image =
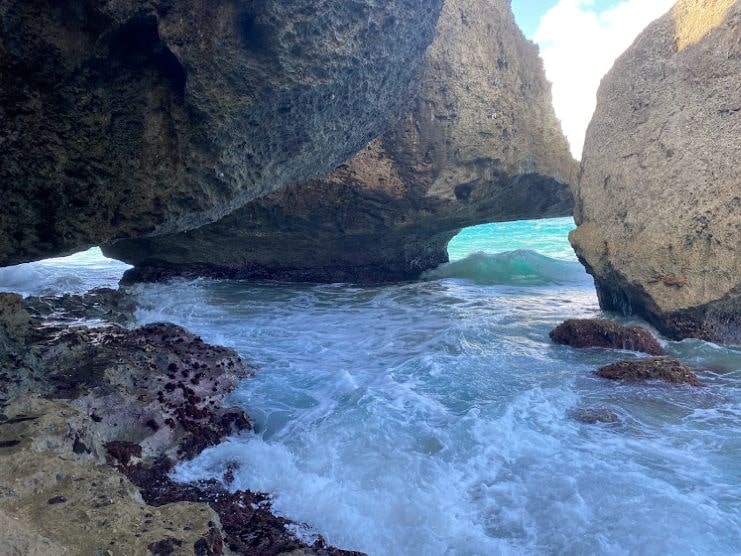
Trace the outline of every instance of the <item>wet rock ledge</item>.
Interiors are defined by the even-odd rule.
[[[121,292],[98,290],[89,295],[24,299],[14,294],[0,294],[0,469],[0,544],[12,554],[284,554],[357,554],[328,547],[321,537],[310,547],[287,530],[288,520],[272,515],[267,495],[228,489],[229,478],[197,484],[175,484],[167,475],[178,462],[190,458],[229,435],[251,428],[249,417],[238,407],[223,407],[224,398],[254,370],[231,349],[209,344],[179,326],[161,323],[130,329],[104,322],[95,326],[76,324],[73,319],[132,320],[133,300]]]

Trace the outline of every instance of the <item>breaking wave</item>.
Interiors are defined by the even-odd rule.
[[[463,279],[482,285],[540,286],[548,285],[567,284],[588,282],[590,278],[578,262],[552,258],[530,250],[521,249],[493,254],[480,252],[469,255],[463,259],[445,264],[424,274],[424,279],[430,280],[449,279]]]

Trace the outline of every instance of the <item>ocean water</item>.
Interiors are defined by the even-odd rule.
[[[737,554],[741,552],[741,350],[697,341],[663,342],[672,354],[698,368],[704,389],[660,384],[622,385],[593,376],[594,368],[637,353],[574,349],[550,344],[547,333],[565,318],[601,316],[592,282],[575,259],[565,236],[573,226],[571,218],[481,226],[462,231],[450,244],[451,263],[426,274],[422,281],[378,287],[199,280],[136,287],[142,303],[140,322],[167,320],[187,326],[209,341],[229,345],[260,368],[255,377],[245,380],[230,399],[254,416],[256,431],[229,439],[179,467],[175,476],[182,480],[221,477],[229,463],[238,463],[234,486],[272,493],[275,511],[303,524],[301,535],[322,534],[331,544],[376,555],[621,554]],[[107,284],[126,266],[102,259],[99,252],[88,252],[73,259],[0,270],[0,286],[30,293]],[[610,410],[620,417],[617,423],[583,424],[574,417],[582,409]]]

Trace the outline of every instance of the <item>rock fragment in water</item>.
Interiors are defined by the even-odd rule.
[[[651,355],[663,355],[667,353],[649,331],[641,327],[627,327],[613,321],[601,319],[568,319],[550,332],[549,336],[555,343],[578,348],[596,347],[627,350],[641,352]]]
[[[620,361],[603,367],[597,370],[596,374],[601,377],[613,380],[621,380],[627,382],[640,382],[648,380],[657,380],[677,384],[688,384],[694,386],[702,386],[694,372],[688,367],[679,361],[672,358],[663,357]]]
[[[620,422],[619,416],[614,412],[610,410],[602,408],[579,408],[572,411],[572,416],[575,420],[586,424],[609,423],[616,423]]]
[[[65,322],[70,321],[99,320],[125,326],[135,324],[135,312],[138,306],[136,298],[123,289],[114,289],[102,287],[88,291],[84,294],[65,294],[61,296],[49,296],[29,297],[23,300],[23,305],[30,315],[41,318],[48,318]]]

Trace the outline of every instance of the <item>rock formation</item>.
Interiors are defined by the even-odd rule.
[[[549,333],[551,340],[558,344],[579,348],[595,347],[635,351],[655,355],[665,355],[666,351],[653,336],[649,331],[642,327],[627,327],[613,321],[601,319],[569,319],[558,326]]]
[[[4,195],[0,208],[0,266],[67,253],[118,238],[187,230],[214,220],[276,188],[326,174],[388,128],[408,102],[439,13],[441,0],[260,0],[142,0],[0,1],[0,186]]]
[[[211,345],[173,324],[153,324],[132,330],[108,324],[91,327],[69,324],[70,319],[91,315],[98,321],[108,315],[118,321],[136,302],[121,292],[101,290],[87,296],[23,300],[16,294],[0,294],[0,523],[0,553],[5,554],[161,554],[222,554],[227,546],[235,553],[275,555],[299,549],[302,554],[358,555],[329,547],[320,537],[310,546],[290,532],[291,521],[272,515],[267,495],[245,491],[230,492],[219,481],[178,485],[167,476],[175,464],[223,440],[228,435],[250,428],[250,421],[240,408],[221,406],[238,381],[253,371],[232,349]]]
[[[741,176],[738,165],[741,149],[741,6],[740,0],[680,0],[672,11],[648,27],[605,77],[599,91],[597,109],[587,134],[575,212],[578,228],[570,238],[578,255],[594,278],[603,308],[642,316],[672,339],[694,337],[717,342],[741,343]]]
[[[550,91],[536,47],[524,38],[514,21],[508,0],[446,0],[427,54],[420,89],[412,109],[394,129],[368,145],[360,154],[325,178],[290,187],[253,202],[216,223],[185,233],[118,242],[105,248],[107,254],[136,265],[128,279],[158,279],[174,274],[269,278],[294,280],[372,282],[413,278],[447,260],[446,244],[461,227],[487,222],[570,215],[571,197],[566,183],[575,183],[577,170],[552,108]]]
[[[648,380],[657,380],[677,384],[688,384],[694,386],[702,385],[693,371],[678,360],[666,357],[642,359],[620,361],[600,368],[596,371],[597,375],[603,378],[628,382],[640,382]]]

